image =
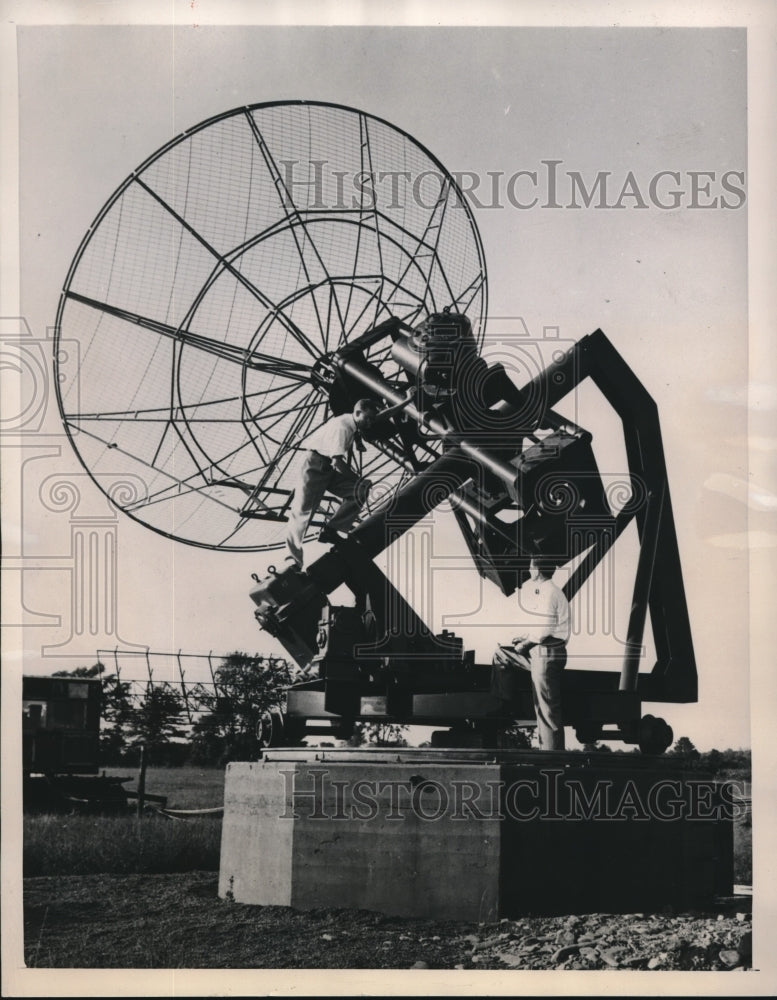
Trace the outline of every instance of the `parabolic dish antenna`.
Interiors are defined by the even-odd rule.
[[[480,344],[485,327],[486,271],[479,235],[470,209],[449,171],[412,137],[384,121],[354,109],[316,102],[281,102],[238,108],[210,119],[176,137],[133,172],[105,204],[80,245],[67,276],[57,313],[55,343],[58,397],[63,422],[84,468],[117,507],[158,533],[193,545],[237,551],[280,547],[305,437],[330,416],[328,395],[313,374],[326,356],[390,316],[415,326],[447,305],[468,315]],[[386,496],[407,475],[392,457],[369,445],[361,463],[376,495]],[[366,352],[365,358],[398,386],[404,384],[383,340]]]

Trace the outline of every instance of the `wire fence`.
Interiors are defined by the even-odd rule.
[[[187,723],[191,725],[206,712],[211,712],[221,701],[228,702],[231,694],[219,681],[219,667],[230,659],[231,653],[194,653],[123,649],[117,647],[113,649],[97,649],[97,660],[104,667],[103,677],[114,675],[118,684],[126,685],[124,697],[134,704],[142,703],[154,688],[172,692],[179,698]],[[287,661],[280,657],[257,654],[246,658],[272,671],[289,666]]]

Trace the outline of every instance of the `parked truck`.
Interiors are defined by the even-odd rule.
[[[24,785],[24,811],[120,811],[128,808],[128,794],[123,786],[130,778],[108,777],[99,773],[99,742],[101,715],[101,681],[95,678],[44,676],[23,676],[22,693],[22,733]]]

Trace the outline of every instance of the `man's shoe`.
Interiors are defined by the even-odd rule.
[[[333,543],[342,540],[342,536],[339,532],[327,525],[325,525],[320,531],[318,537],[318,541],[326,543]]]

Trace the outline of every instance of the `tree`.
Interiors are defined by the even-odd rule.
[[[102,696],[100,742],[100,756],[103,764],[120,764],[129,749],[128,737],[132,724],[133,708],[130,693],[131,684],[123,682],[115,675],[111,674],[102,678]]]
[[[62,670],[53,672],[52,676],[56,677],[93,678],[101,676],[105,669],[103,664],[98,661],[91,667],[78,667],[71,670]]]
[[[750,780],[751,770],[751,751],[742,749],[734,750],[730,748],[722,751],[714,749],[700,755],[699,767],[710,772],[714,775],[721,775],[746,780]]]
[[[192,728],[191,751],[191,758],[194,763],[207,764],[219,761],[224,750],[225,741],[224,728],[224,719],[222,713],[211,710],[202,715],[194,724]]]
[[[347,742],[351,746],[357,747],[366,745],[380,747],[407,747],[408,743],[405,735],[409,726],[386,722],[362,723],[357,722],[354,727],[354,732]]]
[[[516,749],[531,749],[532,745],[532,737],[533,727],[523,727],[514,723],[504,730],[502,737],[501,745],[503,748]]]
[[[142,699],[137,707],[132,708],[128,724],[130,745],[139,746],[144,745],[151,760],[158,762],[166,745],[173,739],[185,735],[179,725],[183,709],[181,695],[166,684],[161,685],[149,685]]]
[[[688,763],[698,761],[700,757],[699,751],[695,747],[691,740],[686,735],[679,738],[668,752],[668,755],[681,758]]]
[[[705,771],[709,771],[714,777],[721,769],[724,758],[722,753],[716,749],[711,750],[702,754],[699,759],[699,764]]]
[[[193,758],[201,762],[220,762],[257,757],[261,747],[257,729],[264,713],[278,712],[285,704],[285,689],[301,676],[300,669],[281,658],[252,655],[237,651],[228,655],[214,671],[215,691],[209,700],[208,709],[193,726]]]

